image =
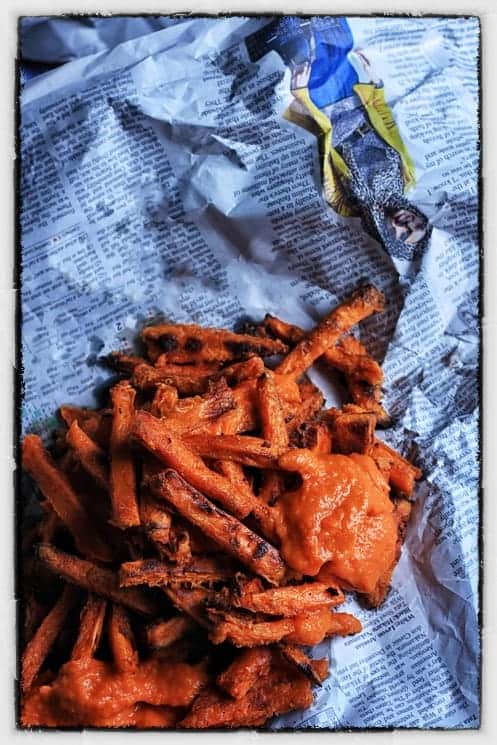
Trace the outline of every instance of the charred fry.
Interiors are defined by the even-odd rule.
[[[326,412],[326,418],[330,425],[333,447],[334,452],[345,454],[356,453],[366,454],[370,452],[374,441],[375,419],[374,415],[363,411],[355,412],[347,412],[345,406],[343,410],[331,409]]]
[[[128,587],[143,584],[160,587],[177,583],[187,583],[191,586],[206,584],[228,579],[234,575],[233,569],[227,564],[222,565],[212,559],[198,559],[190,564],[172,567],[154,559],[142,560],[131,562],[127,562],[121,565],[120,574],[120,587]]]
[[[253,336],[237,334],[220,329],[208,329],[193,325],[172,325],[165,324],[158,326],[153,326],[143,329],[142,338],[147,347],[149,357],[153,360],[157,359],[162,353],[169,363],[181,364],[197,362],[221,362],[242,360],[254,355],[262,357],[277,354],[283,354],[286,350],[286,346],[277,340],[265,339],[259,339],[255,340]]]
[[[155,477],[150,483],[150,488],[156,495],[165,499],[187,519],[202,530],[225,551],[247,565],[254,573],[266,578],[270,583],[275,583],[283,578],[285,571],[284,565],[276,549],[225,512],[217,507],[182,479],[176,472],[169,470]]]
[[[324,398],[321,392],[317,389],[305,398],[300,406],[296,410],[287,423],[287,427],[289,435],[293,435],[296,431],[316,414],[321,408],[324,402]]]

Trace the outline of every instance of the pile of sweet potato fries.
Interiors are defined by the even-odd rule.
[[[143,329],[144,358],[116,352],[108,360],[121,377],[110,391],[109,408],[95,410],[61,406],[62,425],[48,453],[39,436],[27,435],[22,446],[22,464],[38,487],[43,515],[22,541],[22,604],[21,723],[25,726],[184,728],[261,726],[272,716],[312,705],[312,686],[328,677],[328,660],[311,658],[304,649],[332,636],[360,632],[360,622],[352,615],[334,610],[344,601],[344,590],[357,592],[369,606],[378,606],[386,596],[410,512],[414,483],[421,472],[375,436],[376,426],[389,423],[381,402],[382,369],[351,331],[358,322],[384,309],[383,294],[369,284],[360,288],[308,333],[271,315],[238,333],[189,325],[164,324]],[[352,547],[337,559],[326,537],[336,531],[325,508],[332,472],[353,494],[353,483],[370,483],[377,502],[367,504],[360,515],[393,550],[380,569],[362,567],[366,550]],[[323,409],[324,397],[305,373],[316,362],[342,375],[352,400],[340,409]],[[312,537],[302,526],[307,519],[317,521],[322,520]]]

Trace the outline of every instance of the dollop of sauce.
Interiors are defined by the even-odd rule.
[[[287,564],[297,572],[310,576],[316,576],[324,566],[328,576],[333,576],[346,587],[365,593],[372,592],[381,576],[394,563],[397,540],[397,524],[387,482],[372,459],[366,455],[315,454],[308,450],[295,449],[280,457],[279,464],[283,469],[299,473],[303,483],[298,489],[284,493],[276,506],[276,531],[281,542],[280,552]]]
[[[62,667],[56,679],[50,685],[42,685],[27,694],[23,707],[23,724],[34,726],[100,726],[104,727],[143,726],[144,718],[155,721],[152,726],[167,726],[171,719],[171,714],[167,707],[183,707],[189,705],[200,689],[206,685],[207,677],[202,665],[194,666],[179,662],[163,661],[153,658],[140,663],[134,671],[119,672],[109,663],[94,659],[71,660]],[[152,717],[146,704],[165,708],[157,709]]]

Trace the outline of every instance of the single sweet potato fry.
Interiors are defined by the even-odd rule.
[[[71,448],[74,455],[88,474],[90,474],[98,485],[107,492],[109,489],[109,474],[108,457],[105,451],[96,444],[79,426],[76,419],[70,426],[66,436],[67,442]]]
[[[172,434],[167,426],[167,422],[154,417],[147,412],[140,411],[136,413],[132,431],[133,438],[151,452],[160,460],[167,465],[175,469],[193,486],[220,503],[230,512],[241,519],[245,518],[250,512],[259,513],[261,506],[255,495],[250,499],[246,490],[237,490],[230,481],[209,469],[200,458],[177,437]]]
[[[216,681],[217,685],[229,694],[232,698],[237,699],[243,698],[256,683],[268,674],[274,655],[274,651],[267,647],[257,647],[249,649],[243,650],[235,659],[227,669],[217,677]]]
[[[73,536],[77,547],[84,555],[102,561],[112,561],[112,551],[99,535],[95,527],[91,522],[66,476],[58,470],[51,458],[43,446],[40,438],[35,435],[28,435],[23,439],[22,450],[22,460],[23,466],[33,477],[45,498]]]
[[[155,477],[150,483],[150,488],[156,496],[164,498],[184,517],[202,530],[227,553],[247,566],[256,574],[262,576],[272,584],[280,582],[285,573],[285,567],[277,550],[237,520],[216,506],[179,476],[175,471],[169,470]]]
[[[190,632],[198,628],[196,623],[189,617],[185,615],[180,615],[165,621],[148,626],[145,631],[147,644],[153,649],[163,649],[168,647]]]
[[[195,325],[169,324],[146,327],[142,332],[142,338],[146,345],[150,359],[155,360],[163,353],[168,362],[179,364],[198,362],[221,362],[242,360],[255,355],[262,357],[277,354],[285,354],[286,346],[277,340],[257,338],[248,335],[238,334],[221,329],[205,328]]]
[[[121,587],[128,587],[143,584],[160,587],[177,583],[187,583],[191,586],[196,586],[226,580],[234,576],[235,571],[229,563],[221,563],[211,558],[199,558],[187,565],[173,567],[155,559],[147,559],[130,562],[126,562],[121,565],[119,577]]]
[[[80,621],[80,628],[78,637],[72,651],[71,659],[75,660],[92,658],[94,655],[99,645],[103,629],[106,607],[106,600],[89,593],[88,598],[82,611]]]
[[[275,448],[282,452],[288,448],[289,442],[285,419],[275,380],[274,374],[268,370],[258,381],[257,386],[259,414],[261,423],[262,437],[269,442]]]
[[[139,661],[133,634],[127,613],[123,606],[112,602],[110,614],[108,630],[109,642],[114,662],[115,668],[120,672],[133,672],[137,667]]]
[[[301,375],[326,351],[333,347],[340,337],[362,320],[374,313],[382,311],[385,305],[385,298],[381,292],[371,285],[365,285],[353,293],[349,298],[331,312],[326,318],[289,352],[277,368],[277,373],[292,373],[296,378]]]
[[[78,594],[75,588],[66,586],[58,600],[43,621],[26,647],[22,656],[21,683],[22,690],[26,691],[31,687],[51,648],[62,628],[67,615],[76,602]]]
[[[100,567],[90,562],[71,555],[52,546],[41,544],[38,549],[38,556],[49,569],[69,582],[98,595],[108,598],[144,615],[158,615],[158,610],[154,601],[141,591],[134,588],[120,588],[118,573],[110,569]]]
[[[30,641],[46,615],[48,611],[44,603],[40,602],[31,592],[24,593],[23,602],[23,617],[21,633],[21,641],[23,645]],[[24,568],[24,576],[21,580],[27,584],[26,570]]]
[[[256,437],[244,435],[212,435],[191,433],[184,436],[183,441],[191,450],[204,457],[212,457],[218,459],[230,459],[247,466],[262,468],[270,468],[276,466],[278,458],[286,448],[278,447],[263,439]]]
[[[380,386],[383,381],[383,372],[378,362],[371,357],[364,346],[354,336],[346,336],[339,339],[335,346],[331,347],[324,352],[321,359],[324,363],[357,380],[361,380],[370,385]],[[307,333],[297,326],[285,322],[273,316],[267,315],[261,325],[273,338],[277,338],[292,346],[302,341]]]
[[[262,438],[285,451],[289,445],[289,440],[284,411],[281,402],[275,380],[275,375],[271,371],[267,371],[258,381],[257,389],[258,401],[258,408],[261,425]],[[280,473],[270,469],[262,475],[262,480],[258,495],[260,499],[271,507],[276,503],[283,490],[284,484]]]
[[[129,436],[134,415],[135,390],[127,382],[123,381],[112,388],[111,393],[113,405],[113,419],[110,451],[111,459],[110,474],[111,494],[113,514],[112,523],[121,529],[139,525],[140,521],[137,502],[135,467],[129,443]]]
[[[243,593],[241,597],[236,600],[236,606],[258,613],[288,617],[293,617],[309,610],[326,606],[331,607],[344,603],[344,595],[338,587],[332,589],[329,585],[313,582],[297,585],[291,585],[271,588],[262,592],[250,593]]]

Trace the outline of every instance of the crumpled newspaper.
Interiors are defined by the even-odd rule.
[[[21,105],[22,348],[24,371],[23,430],[47,431],[61,402],[93,405],[109,377],[98,364],[99,355],[132,344],[140,328],[153,317],[230,326],[242,316],[260,317],[267,311],[308,328],[365,278],[382,288],[390,301],[387,312],[361,324],[360,337],[384,365],[386,404],[395,422],[383,436],[424,470],[407,538],[388,599],[378,611],[365,611],[351,598],[344,607],[361,618],[362,634],[324,644],[313,653],[330,655],[331,671],[311,709],[276,719],[270,726],[331,728],[356,727],[478,727],[479,717],[478,540],[479,425],[478,222],[478,73],[479,27],[477,18],[157,18],[160,29],[123,30],[121,18],[97,19],[88,44],[88,23],[74,19],[69,37],[60,37],[60,20],[46,17],[41,24],[26,24],[23,46],[31,60],[58,35],[63,44],[49,62],[78,58],[24,84]],[[329,388],[330,401],[340,401],[344,391]]]

